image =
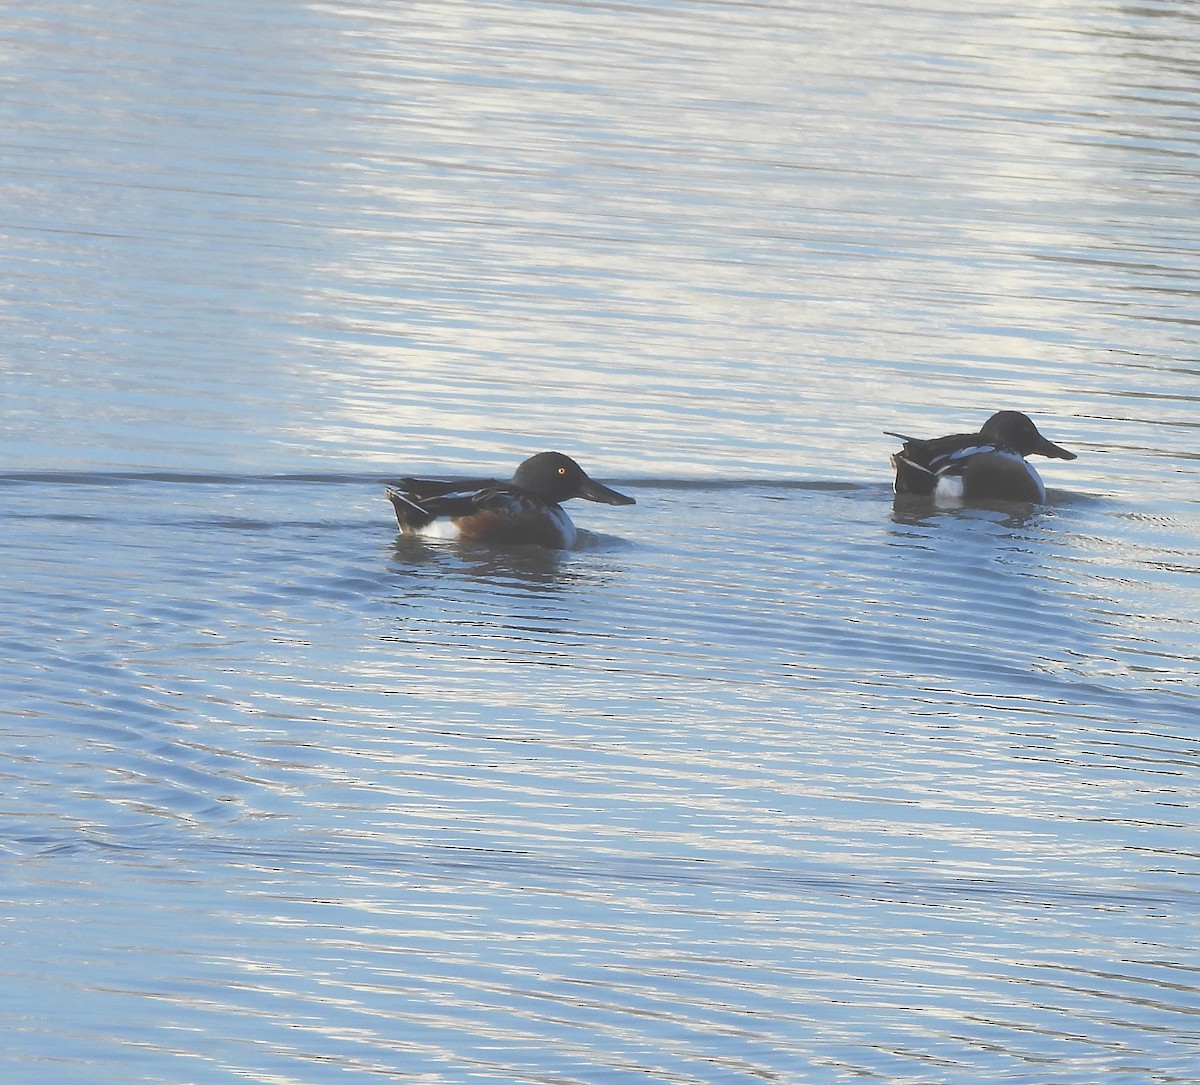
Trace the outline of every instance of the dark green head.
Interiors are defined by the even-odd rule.
[[[1052,443],[1041,434],[1031,419],[1023,413],[1015,411],[1001,411],[988,418],[979,433],[1000,447],[1012,450],[1024,457],[1032,454],[1067,460],[1076,459],[1077,455]]]
[[[634,499],[592,480],[574,460],[561,453],[550,451],[537,454],[524,461],[517,469],[512,480],[516,486],[545,500],[556,503],[575,498],[615,505],[635,505]]]

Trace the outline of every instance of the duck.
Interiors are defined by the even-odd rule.
[[[571,549],[577,540],[577,530],[560,503],[576,498],[612,505],[634,505],[635,500],[590,478],[574,459],[557,451],[545,451],[529,457],[518,466],[510,482],[489,479],[460,481],[406,477],[387,487],[386,495],[393,506],[400,530],[407,535],[501,546],[532,545],[553,549]]]
[[[930,439],[920,439],[888,431],[884,432],[904,442],[903,447],[890,458],[896,472],[894,487],[896,494],[930,496],[939,501],[1004,501],[1043,504],[1046,500],[1046,490],[1041,478],[1025,457],[1036,455],[1072,461],[1078,456],[1043,437],[1030,417],[1018,411],[1002,410],[992,415],[977,432],[956,434]]]

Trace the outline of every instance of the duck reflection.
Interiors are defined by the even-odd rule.
[[[1013,528],[1021,528],[1036,523],[1050,515],[1046,504],[997,500],[991,501],[974,501],[969,505],[949,506],[937,503],[930,496],[910,494],[894,494],[891,519],[894,523],[913,526],[934,524],[940,521],[983,520],[994,522]],[[1053,504],[1054,498],[1049,496],[1046,503]]]
[[[573,550],[552,549],[537,545],[495,546],[466,541],[430,540],[417,535],[399,534],[391,550],[391,565],[396,572],[420,572],[422,577],[434,577],[440,580],[462,580],[509,589],[517,586],[530,593],[549,594],[605,582],[614,569],[612,557],[631,546],[621,538],[580,529]]]

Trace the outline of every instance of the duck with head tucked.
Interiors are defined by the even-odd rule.
[[[1017,411],[1005,410],[993,414],[976,433],[955,434],[931,439],[918,439],[895,433],[888,433],[904,442],[902,449],[891,457],[896,473],[894,488],[897,494],[930,496],[939,501],[997,501],[1045,503],[1046,491],[1041,478],[1025,457],[1035,455],[1073,461],[1077,455],[1053,443],[1043,436],[1029,417]]]
[[[615,505],[635,505],[634,499],[592,480],[572,458],[558,452],[548,451],[532,456],[519,465],[510,482],[493,480],[447,481],[405,477],[385,491],[395,510],[398,524],[405,534],[499,545],[536,545],[556,549],[568,549],[574,545],[578,533],[560,503],[575,498]]]

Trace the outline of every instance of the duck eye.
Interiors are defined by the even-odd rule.
[[[566,475],[566,467],[560,466],[557,470],[558,475]]]

